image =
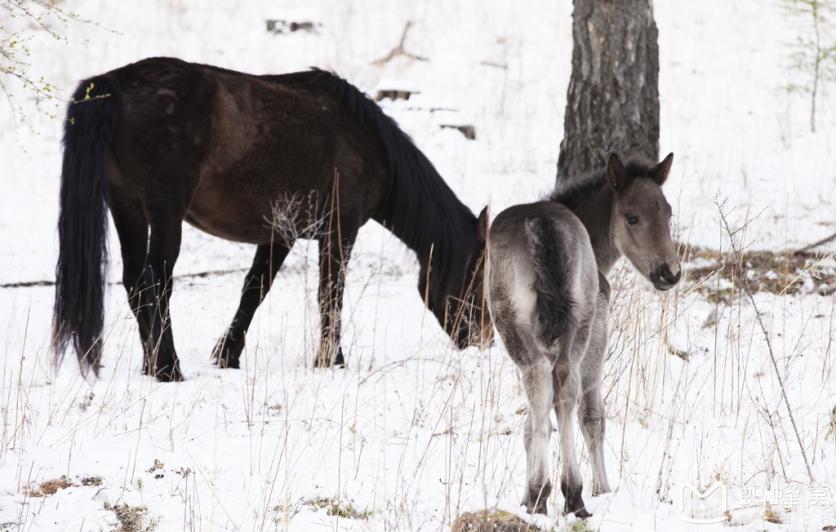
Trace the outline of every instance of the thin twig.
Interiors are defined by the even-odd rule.
[[[236,273],[248,272],[249,268],[235,268],[233,269],[225,269],[207,270],[185,274],[175,275],[173,279],[203,278],[226,275]],[[25,281],[0,283],[0,289],[28,288],[33,287],[48,287],[56,285],[54,280],[35,280],[33,281]],[[110,285],[122,285],[121,281],[115,281],[107,283]]]
[[[402,55],[417,61],[428,61],[428,58],[406,51],[405,46],[405,41],[409,31],[413,25],[413,21],[407,21],[403,30],[399,43],[385,56],[372,62],[373,65],[379,66],[383,66],[396,57]]]
[[[820,246],[836,239],[836,232],[835,232],[829,236],[819,240],[802,248],[801,248],[794,252],[795,255],[802,255],[810,250]]]
[[[745,274],[741,275],[745,293],[754,310],[756,320],[766,342],[770,357],[786,408],[806,467],[809,479],[812,484],[815,480],[807,455],[805,448],[802,442],[792,409],[788,399],[783,379],[772,347],[770,338],[758,307],[753,296],[747,277]],[[738,263],[740,268],[742,268],[742,256],[741,252],[735,243],[734,234],[729,225],[721,205],[715,202],[717,206],[722,222],[729,237],[733,253]]]

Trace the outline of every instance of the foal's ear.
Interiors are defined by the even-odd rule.
[[[480,244],[484,244],[486,242],[487,238],[489,222],[489,207],[486,205],[482,210],[479,215],[477,222],[478,226],[477,231],[477,237]]]
[[[611,153],[608,160],[607,169],[607,180],[611,187],[616,190],[622,189],[625,183],[624,174],[624,166],[616,153]]]
[[[656,183],[660,186],[662,186],[666,180],[670,172],[674,156],[674,153],[669,153],[665,159],[654,168],[653,173],[653,177]]]

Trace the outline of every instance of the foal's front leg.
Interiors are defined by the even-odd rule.
[[[611,491],[607,478],[604,456],[605,414],[601,391],[602,369],[607,343],[607,331],[608,297],[602,293],[599,297],[594,321],[591,330],[589,344],[581,368],[582,394],[578,414],[578,418],[585,441],[589,450],[592,469],[592,495],[596,496]]]
[[[564,496],[564,513],[573,513],[581,519],[592,515],[586,510],[582,497],[582,479],[575,451],[574,438],[575,409],[577,405],[580,388],[579,368],[585,347],[583,339],[573,329],[559,339],[559,351],[553,373],[555,393],[554,407],[557,415],[561,455],[561,490]]]
[[[537,354],[528,365],[520,365],[522,380],[529,402],[529,412],[525,425],[524,440],[527,462],[527,487],[523,502],[529,513],[538,513],[547,514],[547,500],[551,492],[552,486],[549,479],[548,450],[551,431],[550,412],[553,404],[552,363],[545,355]]]

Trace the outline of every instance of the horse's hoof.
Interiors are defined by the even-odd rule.
[[[330,359],[317,356],[314,361],[313,367],[317,369],[324,368],[329,368],[333,365]]]
[[[185,380],[179,368],[179,364],[175,364],[173,368],[170,369],[168,366],[162,368],[158,370],[156,374],[156,378],[158,382],[181,382]]]
[[[327,353],[320,351],[314,361],[314,368],[328,368],[332,367],[342,369],[346,368],[345,360],[341,349],[339,349],[332,363],[331,357],[327,355]]]
[[[233,356],[228,351],[213,357],[213,363],[220,369],[240,369],[240,358]]]
[[[240,369],[240,355],[244,346],[244,341],[235,340],[228,337],[223,337],[217,343],[213,349],[212,356],[213,362],[219,369],[231,368],[236,369]]]

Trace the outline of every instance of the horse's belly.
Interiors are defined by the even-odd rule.
[[[263,197],[241,196],[232,187],[223,193],[213,193],[197,189],[191,200],[185,219],[196,228],[218,237],[233,241],[256,244],[266,243],[275,240],[273,233],[271,198]]]
[[[284,179],[213,179],[203,180],[193,193],[185,219],[195,227],[213,235],[232,241],[257,244],[284,241],[290,243],[301,238],[317,238],[324,223],[323,217],[322,192],[318,189]]]

